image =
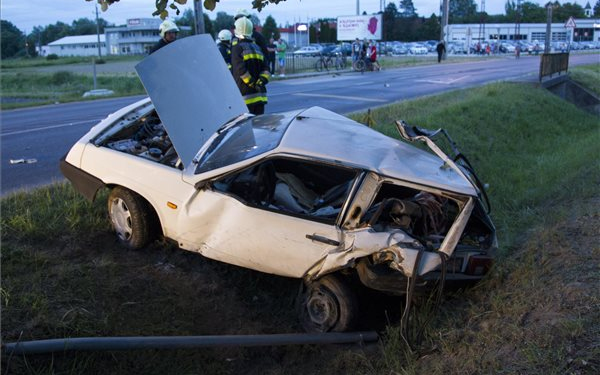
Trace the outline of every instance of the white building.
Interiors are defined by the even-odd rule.
[[[502,41],[523,40],[531,42],[538,41],[542,43],[545,41],[546,33],[546,23],[520,24],[518,31],[515,24],[498,24],[494,23],[485,25],[475,24],[454,24],[448,25],[447,40],[451,41],[474,42],[487,40],[488,41],[493,41],[497,40]],[[576,26],[573,30],[566,28],[564,23],[555,23],[551,24],[551,41],[563,41],[567,42],[578,41],[600,41],[600,19],[595,19],[575,19]]]
[[[107,42],[108,54],[113,55],[147,54],[152,47],[160,40],[159,27],[162,22],[161,18],[134,18],[128,19],[125,26],[105,28],[106,44]],[[180,30],[187,34],[191,31],[191,27],[185,26],[179,26]]]
[[[47,54],[55,54],[59,56],[89,56],[98,55],[98,35],[82,35],[80,36],[70,36],[64,37],[48,44],[47,49]],[[100,46],[102,55],[106,55],[106,49],[105,36],[100,34]]]

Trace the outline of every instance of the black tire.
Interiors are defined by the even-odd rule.
[[[137,250],[145,246],[157,237],[158,227],[158,220],[153,209],[147,201],[139,195],[128,189],[121,187],[114,187],[111,192],[108,199],[108,212],[111,222],[119,241],[128,248]]]
[[[353,290],[340,279],[333,275],[326,275],[326,276],[305,286],[304,292],[299,295],[297,303],[300,322],[305,331],[310,332],[341,332],[350,330],[354,327],[358,314],[358,305],[356,296]]]
[[[366,68],[366,63],[361,59],[360,59],[356,61],[354,65],[355,65],[355,70],[357,71],[364,72]]]

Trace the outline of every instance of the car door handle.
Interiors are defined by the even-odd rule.
[[[334,240],[321,236],[317,235],[311,235],[307,234],[306,237],[307,238],[311,240],[335,246],[339,246],[341,242]]]

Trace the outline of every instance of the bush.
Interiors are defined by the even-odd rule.
[[[74,80],[76,76],[72,73],[68,71],[59,71],[54,73],[53,73],[50,80],[52,84],[57,85],[62,85],[70,82]]]
[[[50,54],[45,58],[48,60],[58,60],[59,58],[57,54]]]
[[[94,63],[99,64],[104,64],[107,62],[103,59],[98,59],[94,61],[96,62]]]

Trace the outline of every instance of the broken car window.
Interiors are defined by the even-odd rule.
[[[213,183],[214,190],[234,196],[249,205],[261,208],[299,216],[309,217],[323,222],[334,223],[348,197],[353,182],[357,174],[354,170],[290,159],[271,159],[232,175],[227,176]]]

